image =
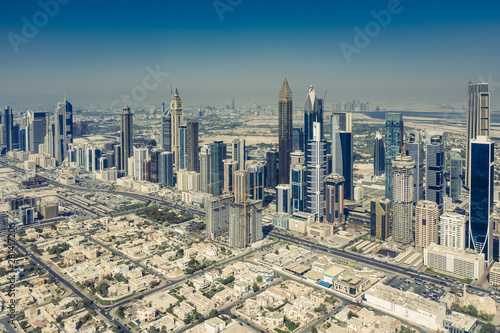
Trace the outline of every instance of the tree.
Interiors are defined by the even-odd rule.
[[[493,333],[497,332],[496,326],[491,323],[487,323],[483,325],[480,331],[480,333]]]
[[[347,316],[348,318],[349,319],[350,319],[354,317],[358,318],[358,315],[355,313],[351,311],[349,311]]]
[[[212,309],[209,314],[209,317],[215,317],[219,314],[218,313],[217,309]]]
[[[256,292],[260,290],[260,289],[256,282],[254,282],[254,284],[252,286],[253,291]]]
[[[325,300],[326,302],[331,304],[334,305],[337,301],[336,297],[332,296],[329,296],[325,298]]]
[[[260,275],[258,275],[256,279],[258,281],[256,282],[262,283],[263,281],[263,277]]]
[[[277,250],[275,250],[275,254],[278,255],[279,255],[279,251]]]
[[[316,327],[314,325],[311,330],[311,333],[318,333],[318,331]]]

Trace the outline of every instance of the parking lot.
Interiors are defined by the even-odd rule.
[[[385,283],[392,287],[403,291],[407,291],[409,290],[421,296],[437,301],[443,296],[444,296],[446,292],[442,286],[438,286],[431,283],[427,283],[422,281],[402,278],[403,277],[394,277]]]

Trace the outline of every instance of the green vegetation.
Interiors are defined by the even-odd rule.
[[[485,314],[484,312],[478,312],[478,311],[473,305],[465,306],[461,306],[457,303],[453,303],[451,306],[451,310],[454,311],[463,313],[468,315],[474,317],[478,318],[484,321],[492,321],[494,316],[492,315]]]
[[[100,283],[96,289],[96,293],[97,292],[104,297],[108,295],[108,291],[109,285],[105,282],[104,281]]]
[[[190,232],[197,233],[199,233],[206,229],[206,224],[202,222],[200,222],[186,229]]]
[[[255,293],[256,292],[260,290],[260,288],[255,281],[254,284],[252,285],[252,289]]]
[[[263,281],[263,277],[260,275],[258,275],[256,279],[257,282],[262,283]]]
[[[188,266],[185,270],[185,273],[188,274],[192,274],[197,271],[204,269],[215,263],[215,261],[204,261],[203,263],[199,263],[196,259],[192,259],[188,262]]]
[[[168,225],[181,223],[192,219],[194,217],[190,214],[186,215],[176,213],[176,212],[169,208],[163,207],[160,209],[156,207],[148,207],[138,214],[139,216],[150,220],[155,222]]]
[[[57,255],[69,249],[70,247],[70,245],[66,243],[60,243],[62,244],[55,245],[47,250],[50,255],[58,254]]]
[[[152,202],[150,201],[143,201],[142,203],[132,204],[134,205],[130,205],[123,207],[114,209],[116,210],[114,211],[118,213],[120,212],[129,211],[141,208],[146,207]]]
[[[118,273],[114,275],[114,279],[119,282],[123,282],[128,283],[128,279],[120,273]]]
[[[401,326],[401,330],[400,333],[413,333],[414,331],[411,327]]]
[[[278,333],[289,333],[286,331],[284,331],[278,328],[274,328],[274,330]]]
[[[295,323],[287,318],[285,316],[285,325],[287,329],[291,332],[292,332],[300,326],[300,324],[299,322]]]
[[[205,319],[198,311],[194,310],[193,312],[186,317],[186,319],[184,319],[184,324],[189,325],[187,324],[194,323],[198,323],[196,324],[202,323]]]
[[[443,277],[447,279],[458,281],[462,283],[468,284],[472,283],[473,280],[469,278],[461,278],[454,276],[447,275],[439,272],[437,272],[430,268],[425,269],[425,273],[432,275],[439,276]]]
[[[347,316],[349,320],[350,319],[354,317],[357,318],[358,318],[358,315],[355,313],[351,311],[349,311]]]
[[[318,307],[314,308],[314,312],[319,313],[326,313],[327,311],[327,306],[323,303],[321,303]]]
[[[480,331],[480,333],[493,333],[498,332],[495,325],[494,325],[490,323],[487,323],[483,325]]]
[[[210,299],[217,293],[224,290],[224,287],[222,286],[217,287],[219,288],[214,288],[214,287],[207,292],[202,292],[202,295]]]
[[[232,275],[224,279],[221,279],[217,282],[220,282],[222,284],[227,285],[231,283],[235,280],[235,277]]]
[[[331,304],[333,305],[337,302],[337,298],[333,296],[329,296],[325,298],[325,300],[326,302]]]
[[[125,315],[124,310],[127,309],[123,306],[119,306],[117,310],[116,311],[116,315],[122,319],[125,319]]]

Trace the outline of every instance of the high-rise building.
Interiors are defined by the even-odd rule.
[[[471,140],[477,138],[477,136],[490,136],[490,95],[488,87],[488,83],[473,83],[469,82],[468,87],[467,127],[467,136],[465,164],[465,186],[470,187],[471,167],[472,162],[470,159],[470,144]]]
[[[230,207],[233,202],[233,196],[229,194],[224,194],[219,196],[207,198],[205,204],[206,218],[207,234],[211,240],[221,240],[222,237],[227,237],[229,233],[229,229],[230,215],[229,213]]]
[[[304,133],[302,129],[303,128],[293,128],[292,139],[292,151],[299,151],[297,150],[304,151],[305,149],[305,142]]]
[[[186,125],[182,125],[180,126],[179,127],[179,166],[178,170],[183,170],[187,169],[187,155],[188,151],[187,142],[187,127]]]
[[[385,172],[385,151],[384,144],[382,136],[378,131],[375,136],[374,155],[374,175],[377,176],[382,176]]]
[[[321,123],[317,126],[319,126],[319,131],[321,131],[323,119],[319,118],[318,102],[314,88],[310,85],[309,91],[306,97],[305,105],[304,110],[304,129],[305,145],[307,145],[307,142],[313,140],[314,130],[314,122]],[[321,132],[320,135],[324,135]]]
[[[149,181],[155,183],[159,183],[160,181],[160,163],[161,153],[164,151],[160,148],[155,148],[151,150],[150,155],[151,162],[150,173],[150,177]]]
[[[179,170],[180,155],[179,151],[180,147],[179,141],[180,139],[179,134],[180,130],[179,129],[183,121],[182,114],[183,116],[183,103],[180,97],[177,89],[176,88],[173,98],[171,102],[171,111],[172,123],[171,127],[172,133],[172,150],[174,158],[174,169]]]
[[[353,200],[354,191],[353,180],[353,145],[352,128],[351,113],[334,113],[332,116],[332,172],[343,176],[345,180],[344,193],[345,199],[349,200]]]
[[[28,126],[27,131],[29,151],[33,154],[37,154],[39,151],[39,146],[44,143],[44,141],[48,128],[48,118],[46,112],[28,110]]]
[[[291,167],[295,166],[296,165],[305,165],[305,154],[304,152],[299,150],[300,151],[294,151],[291,155]]]
[[[324,215],[324,189],[325,191],[324,181],[326,169],[326,143],[321,134],[321,124],[316,121],[313,125],[313,139],[307,142],[306,158],[307,178],[307,198],[306,211],[309,213],[315,214],[316,221],[321,221]]]
[[[201,192],[210,193],[210,183],[211,163],[210,165],[211,159],[211,145],[205,144],[200,151],[200,188]]]
[[[444,198],[446,182],[444,177],[445,161],[444,146],[443,133],[436,131],[427,134],[426,139],[426,190],[425,194],[426,200],[432,201],[437,203],[442,214],[443,211],[443,198]]]
[[[71,104],[66,100],[63,102],[58,103],[57,107],[55,111],[55,116],[54,149],[54,157],[59,165],[63,162],[66,156],[67,148],[69,143],[72,143],[73,139],[73,109]]]
[[[276,212],[281,213],[290,213],[291,209],[290,204],[290,185],[288,184],[281,184],[277,186],[276,187]]]
[[[88,172],[91,172],[99,170],[100,165],[99,164],[99,160],[102,156],[102,150],[94,146],[87,146],[85,152],[85,159],[86,163],[85,167]]]
[[[414,204],[416,205],[419,201],[424,199],[424,146],[423,141],[420,134],[420,131],[416,130],[411,130],[408,137],[408,141],[406,145],[406,154],[412,158],[415,162],[414,185]]]
[[[223,161],[224,165],[224,192],[227,193],[232,193],[235,180],[235,173],[237,170],[237,162],[236,162],[231,159],[226,159]]]
[[[141,181],[145,180],[144,177],[144,171],[143,167],[144,167],[143,161],[148,159],[149,157],[149,152],[147,148],[134,148],[134,179]]]
[[[392,186],[393,174],[393,161],[401,152],[401,148],[403,144],[404,126],[403,121],[402,114],[398,113],[385,113],[385,120],[386,122],[385,127],[386,133],[385,140],[386,138],[385,146],[386,152],[385,157],[386,179],[385,197],[392,200],[393,190]]]
[[[236,202],[230,205],[230,211],[229,240],[229,245],[234,248],[244,248],[258,241],[262,240],[263,236],[262,227],[262,201],[258,200],[247,200],[246,203]]]
[[[9,106],[5,106],[2,122],[2,143],[5,147],[7,152],[12,150],[13,140],[13,117],[12,110]]]
[[[371,236],[383,240],[387,239],[391,234],[391,228],[390,230],[391,222],[390,218],[391,216],[391,200],[381,197],[371,201],[370,206],[370,222],[371,220],[370,232]]]
[[[452,152],[450,155],[450,196],[454,202],[458,201],[461,197],[461,193],[462,183],[461,179],[462,169],[462,158],[460,154],[456,152]]]
[[[133,156],[133,114],[129,107],[125,107],[122,111],[121,116],[120,136],[121,154],[121,162],[120,164],[123,169],[120,171],[124,171],[125,175],[132,171],[128,169],[128,159]]]
[[[238,163],[238,170],[244,170],[245,168],[246,155],[245,152],[245,140],[240,138],[235,138],[232,143],[232,159]]]
[[[307,169],[305,165],[301,164],[296,164],[292,166],[290,173],[291,173],[290,179],[291,191],[291,213],[299,212],[305,212],[306,207],[307,189]]]
[[[393,215],[392,228],[393,239],[397,242],[405,244],[410,244],[413,240],[413,227],[412,229],[413,211],[414,207],[413,202],[414,189],[413,184],[413,178],[415,162],[410,156],[399,155],[392,161],[393,179],[392,211]]]
[[[438,236],[439,238],[438,230],[440,211],[439,206],[433,201],[422,200],[418,202],[415,208],[415,246],[417,250],[422,250],[427,247],[432,243],[438,244]]]
[[[281,88],[279,94],[278,108],[279,118],[279,184],[284,184],[289,183],[290,169],[290,155],[292,151],[293,139],[293,126],[292,122],[293,118],[293,97],[292,92],[285,77]]]
[[[221,141],[215,141],[210,144],[210,178],[209,182],[210,186],[210,193],[215,196],[222,194],[224,186],[224,162],[222,161],[226,159],[226,144]]]
[[[445,246],[449,248],[454,248],[464,250],[466,241],[466,223],[467,219],[465,215],[452,212],[446,212],[440,216],[439,233],[439,245]]]
[[[326,176],[324,181],[325,183],[325,222],[332,223],[335,227],[339,227],[345,224],[344,208],[344,188],[345,180],[342,176],[338,174],[333,173]]]
[[[242,202],[246,199],[248,199],[248,171],[246,170],[237,170],[235,173],[235,180],[233,185],[234,189],[235,202]]]
[[[493,259],[493,226],[492,217],[494,206],[494,143],[486,136],[477,136],[477,139],[471,139],[469,151],[470,153],[469,159],[471,172],[469,182],[469,203],[470,215],[469,224],[470,236],[468,240],[468,248],[474,249],[479,253],[485,253],[485,259],[489,264]]]
[[[246,199],[260,200],[264,200],[265,175],[266,163],[259,161],[246,161],[246,170],[248,173],[248,189],[249,197]]]
[[[198,152],[199,150],[199,125],[197,119],[189,119],[187,122],[187,154],[186,167],[188,171],[193,171],[200,172],[200,164]]]
[[[163,112],[161,119],[161,133],[160,144],[163,150],[166,151],[171,151],[172,147],[172,114],[170,108],[169,109]]]
[[[8,228],[9,223],[8,222],[8,214],[5,212],[0,212],[0,231],[7,230]]]
[[[278,185],[279,177],[279,171],[278,166],[280,169],[278,161],[278,151],[272,150],[266,152],[266,169],[265,182],[266,182],[265,186],[269,188],[274,188]]]
[[[174,187],[173,174],[174,174],[173,167],[173,156],[172,152],[166,151],[162,151],[159,157],[159,180],[163,187]]]
[[[29,205],[24,205],[18,208],[19,219],[22,225],[30,225],[34,223],[35,217],[35,208]]]

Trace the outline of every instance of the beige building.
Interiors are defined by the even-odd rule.
[[[490,271],[490,277],[489,281],[491,285],[496,286],[500,286],[500,263],[496,262],[495,262],[491,268]]]
[[[314,214],[310,213],[300,212],[295,212],[289,219],[289,229],[290,231],[294,231],[305,234],[307,233],[307,227],[314,223]]]
[[[314,223],[314,224],[307,226],[307,235],[310,237],[316,238],[317,239],[322,240],[329,237],[333,235],[333,224],[327,223]]]
[[[428,246],[432,243],[438,244],[438,238],[439,210],[439,206],[434,202],[426,200],[418,201],[415,211],[415,246],[417,250],[422,250]]]
[[[430,268],[438,271],[451,273],[458,276],[473,279],[478,279],[484,274],[485,258],[485,253],[476,253],[468,250],[464,250],[449,248],[434,244],[430,245],[424,249],[424,265]]]

